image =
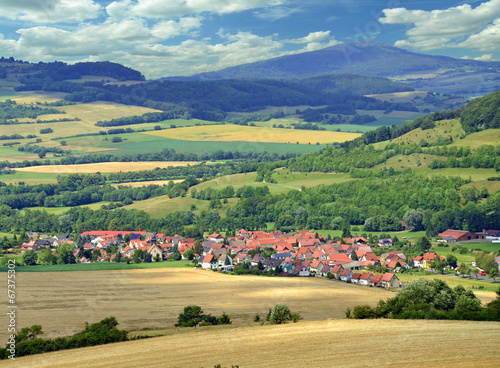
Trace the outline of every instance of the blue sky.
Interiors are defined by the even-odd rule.
[[[178,75],[188,75],[289,54],[311,51],[345,42],[364,40],[382,41],[411,51],[485,60],[500,60],[500,0],[435,1],[419,0],[301,0],[43,0],[0,0],[0,55],[34,62],[59,60],[71,62],[110,60],[137,69],[150,78]]]

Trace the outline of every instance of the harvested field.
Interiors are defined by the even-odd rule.
[[[122,171],[125,172],[147,170],[152,170],[158,167],[161,168],[194,165],[199,164],[199,162],[187,161],[152,161],[148,162],[108,162],[87,164],[71,165],[59,165],[35,166],[16,169],[16,171],[44,173],[54,173],[63,174],[80,173],[78,174],[102,172],[103,173],[118,172]]]
[[[300,322],[295,324],[233,328],[228,329],[202,328],[175,335],[59,352],[19,358],[10,363],[10,367],[90,368],[118,366],[125,368],[140,367],[212,367],[218,363],[224,368],[233,366],[262,368],[275,367],[432,367],[493,367],[499,365],[498,338],[499,324],[494,322],[434,321],[417,320],[336,320],[338,321]]]
[[[304,320],[321,320],[345,318],[345,309],[360,304],[376,305],[379,300],[395,295],[390,291],[316,278],[279,278],[248,276],[235,276],[187,268],[177,269],[160,269],[81,272],[46,272],[40,273],[20,272],[16,273],[16,300],[18,307],[17,323],[19,328],[38,324],[42,325],[46,337],[67,336],[82,330],[86,321],[92,323],[114,315],[122,327],[128,330],[140,330],[144,328],[164,328],[173,327],[180,312],[188,305],[200,305],[206,313],[220,316],[224,310],[235,323],[251,323],[256,313],[264,317],[270,308],[277,303],[287,303],[292,311],[300,313]],[[0,317],[0,325],[4,326],[7,316],[3,313]],[[5,341],[6,328],[0,332],[0,341]]]
[[[199,127],[189,127],[149,132],[143,133],[170,139],[179,139],[191,141],[212,141],[235,142],[268,142],[275,143],[308,144],[342,142],[357,138],[361,134],[353,133],[349,133],[325,131],[302,130],[244,126],[227,124],[228,125],[218,125]]]
[[[174,180],[162,180],[144,181],[130,182],[115,184],[111,184],[115,187],[122,186],[127,186],[135,188],[136,187],[141,187],[151,185],[167,185],[171,181],[174,183],[179,183],[184,181],[184,179],[176,179]]]

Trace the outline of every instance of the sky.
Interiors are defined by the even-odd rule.
[[[140,71],[149,79],[171,76],[186,76],[280,56],[316,50],[346,42],[375,40],[416,52],[484,60],[500,60],[500,0],[468,0],[464,1],[434,0],[226,0],[0,0],[0,55],[33,62],[58,60],[72,63],[80,61],[108,61],[117,62]]]

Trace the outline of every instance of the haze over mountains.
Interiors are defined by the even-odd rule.
[[[170,77],[164,79],[187,80],[251,79],[278,79],[301,78],[318,75],[347,73],[390,78],[404,81],[418,89],[467,94],[482,94],[496,90],[500,88],[500,62],[489,62],[467,59],[457,59],[449,57],[416,53],[404,50],[381,42],[369,41],[345,43],[315,51],[285,56],[228,68],[217,71],[197,74],[190,77]]]

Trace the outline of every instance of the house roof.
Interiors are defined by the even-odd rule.
[[[390,282],[394,277],[398,278],[392,273],[385,273],[382,278],[382,281],[386,282]]]
[[[212,254],[207,254],[203,259],[203,263],[212,263],[216,262],[216,259],[214,255]]]

